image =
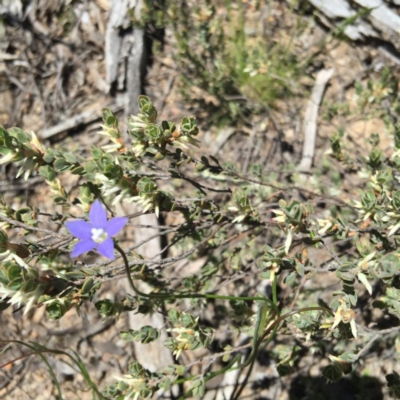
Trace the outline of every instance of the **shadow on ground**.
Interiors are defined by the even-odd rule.
[[[352,375],[343,379],[336,383],[328,384],[324,378],[317,378],[302,376],[298,376],[292,381],[289,392],[289,399],[292,400],[353,400],[383,400],[384,398],[382,391],[382,382],[375,378],[366,376],[360,376],[356,374]]]

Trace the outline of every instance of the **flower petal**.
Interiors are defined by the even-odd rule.
[[[103,256],[112,260],[114,259],[114,243],[112,239],[110,238],[108,238],[100,244],[99,245],[97,251]]]
[[[106,211],[104,207],[99,200],[95,200],[91,207],[89,214],[90,221],[92,224],[94,228],[98,228],[105,229],[107,224],[107,216]]]
[[[71,254],[71,257],[76,257],[95,248],[97,244],[94,241],[90,240],[85,240],[78,242],[75,246]]]
[[[91,238],[91,233],[92,225],[86,221],[82,220],[78,220],[76,221],[66,222],[65,225],[69,231],[73,236],[77,238],[86,240]]]
[[[110,219],[107,224],[106,231],[109,237],[115,236],[126,224],[128,220],[128,218],[120,217]]]

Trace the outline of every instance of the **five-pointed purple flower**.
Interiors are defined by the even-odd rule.
[[[80,220],[64,223],[71,234],[80,240],[74,247],[71,256],[76,257],[97,247],[97,251],[102,255],[112,260],[114,259],[114,243],[111,237],[115,236],[126,224],[129,218],[119,217],[113,218],[107,221],[107,215],[105,209],[99,200],[95,200],[91,207],[89,214],[89,218],[90,222]]]

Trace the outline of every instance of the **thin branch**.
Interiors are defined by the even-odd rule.
[[[0,220],[2,220],[10,224],[11,225],[25,229],[31,231],[36,231],[46,233],[54,237],[60,238],[61,239],[65,239],[69,236],[56,233],[56,232],[45,229],[34,227],[12,219],[6,217],[2,215],[0,215]]]
[[[312,191],[303,187],[292,185],[282,187],[282,186],[275,185],[254,179],[247,177],[233,171],[229,171],[225,170],[225,172],[229,174],[245,181],[257,184],[262,186],[269,187],[282,192],[282,191],[297,190],[310,196],[318,198],[327,199],[331,200],[341,205],[349,208],[353,211],[358,213],[358,209],[337,197],[333,196],[319,194]]]
[[[375,341],[379,339],[382,336],[379,334],[377,334],[371,338],[366,344],[366,345],[362,347],[358,353],[357,352],[356,357],[355,361],[356,361],[366,354],[370,348],[371,348]]]

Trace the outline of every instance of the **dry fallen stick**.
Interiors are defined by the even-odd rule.
[[[128,5],[126,1],[122,0],[113,0],[110,5],[109,17],[105,34],[105,50],[106,72],[106,81],[110,86],[117,80],[118,74],[118,69],[121,57],[120,56],[123,38],[121,31],[123,28],[127,29],[126,23],[128,12]]]
[[[86,125],[95,121],[101,118],[101,114],[100,110],[91,111],[87,111],[74,116],[50,128],[46,129],[39,133],[39,137],[44,140],[49,139],[54,136],[61,133],[75,128],[81,125]],[[113,112],[119,112],[125,108],[125,99],[122,97],[116,99],[116,101],[108,106]]]
[[[394,10],[387,6],[383,0],[337,0],[333,1],[321,0],[308,0],[312,5],[320,11],[320,17],[323,23],[330,27],[335,26],[340,26],[339,24],[354,18],[356,19],[350,24],[343,26],[344,34],[352,40],[363,40],[369,38],[378,38],[391,43],[394,47],[398,49],[400,29],[400,17]],[[370,10],[366,15],[362,15],[361,10]],[[392,3],[399,5],[399,0],[392,0]]]
[[[317,129],[317,122],[319,106],[322,100],[323,95],[326,86],[334,72],[333,68],[328,70],[320,70],[317,76],[315,85],[313,89],[312,94],[307,106],[303,127],[305,137],[304,140],[302,158],[300,163],[297,168],[298,171],[303,172],[309,172],[314,158]]]
[[[368,19],[375,28],[382,32],[391,35],[395,35],[398,41],[398,35],[400,32],[400,16],[395,12],[385,5],[382,0],[354,0],[358,5],[362,7],[371,9]],[[397,43],[392,43],[395,45]]]

